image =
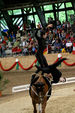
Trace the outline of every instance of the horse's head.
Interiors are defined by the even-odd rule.
[[[45,110],[46,103],[49,98],[51,94],[51,88],[52,90],[51,85],[51,84],[49,80],[51,80],[48,78],[50,78],[49,74],[48,76],[45,76],[40,74],[36,75],[38,74],[33,74],[35,75],[32,75],[30,87],[29,91],[30,93],[31,99],[32,97],[32,101],[34,108],[34,113],[37,113],[36,104],[39,104],[39,113],[41,112],[42,113],[46,113],[44,112]]]
[[[48,92],[49,92],[50,96],[51,94],[51,85],[50,80],[51,74],[50,74],[47,76],[45,76],[40,74],[38,75],[32,75],[33,80],[32,78],[31,80],[30,91],[30,95],[34,97],[35,96],[39,96],[41,93],[42,97],[47,95],[45,94]],[[49,90],[50,91],[48,91],[48,90]]]
[[[42,92],[43,92],[43,88],[44,90],[45,83],[41,82],[36,82],[38,83],[33,84],[36,88],[37,93]]]

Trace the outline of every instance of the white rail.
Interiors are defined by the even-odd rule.
[[[13,87],[12,90],[13,93],[18,92],[29,90],[29,88],[30,84],[25,84],[27,85],[22,85]],[[66,78],[66,82],[60,82],[52,85],[62,85],[71,83],[75,83],[75,77],[70,77],[72,78]]]

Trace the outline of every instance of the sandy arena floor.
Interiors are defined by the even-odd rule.
[[[29,95],[28,91],[16,93],[12,93],[12,87],[20,85],[29,84],[30,82],[31,77],[32,73],[34,73],[36,68],[34,66],[31,70],[27,71],[21,70],[22,69],[18,70],[13,69],[12,71],[7,72],[3,72],[4,78],[8,78],[10,82],[9,83],[7,86],[7,87],[2,93],[2,97],[0,97],[0,113],[33,113],[33,108],[30,96]],[[71,84],[62,85],[58,86],[53,86],[52,94],[50,98],[47,103],[46,112],[47,113],[75,113],[75,83],[71,83]],[[63,76],[68,77],[74,77],[75,75],[75,66],[73,67],[69,67],[63,64],[62,63],[61,67],[58,67],[58,70],[59,68],[63,75]],[[25,66],[27,67],[34,61],[35,57],[33,56],[30,56],[26,57],[18,57],[18,58],[23,65],[25,68]],[[4,67],[6,67],[6,68],[11,66],[14,62],[17,57],[10,58],[9,56],[9,58],[5,58],[1,59],[0,60]],[[48,54],[50,55],[46,55],[47,60],[49,64],[52,64],[57,58],[57,54]],[[69,54],[62,54],[62,57],[66,57],[68,58],[67,62],[70,63],[74,63],[75,61],[75,55]]]

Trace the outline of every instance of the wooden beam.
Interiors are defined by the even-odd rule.
[[[34,5],[34,6],[36,10],[36,12],[39,18],[41,23],[44,28],[46,27],[46,22],[44,12],[42,11],[40,6],[38,6]]]
[[[75,11],[75,0],[73,0],[71,1],[74,9],[74,13]]]
[[[21,3],[9,4],[4,7],[3,10],[8,10],[17,9],[29,7],[33,7],[33,3],[35,3],[31,0],[29,1],[31,2],[26,2],[26,1],[23,3]],[[71,0],[40,0],[38,5],[38,3],[37,2],[37,6],[40,5],[38,6],[42,5],[46,5],[58,3],[69,2],[71,2]],[[35,1],[36,0],[34,0],[34,1]]]

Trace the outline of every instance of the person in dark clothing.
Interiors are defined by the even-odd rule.
[[[38,72],[41,71],[42,71],[43,75],[45,73],[49,74],[50,72],[52,75],[53,79],[52,83],[58,83],[61,77],[62,78],[63,78],[64,83],[66,80],[66,79],[62,77],[62,74],[57,68],[58,65],[65,60],[68,60],[65,58],[63,58],[57,61],[57,62],[51,65],[49,65],[46,67],[41,68],[41,67],[36,66],[37,70],[38,68]]]
[[[47,34],[47,30],[42,30],[41,32],[41,36],[39,38],[38,34],[37,36],[38,32],[37,30],[35,34],[37,41],[38,39],[38,49],[36,55],[36,57],[41,67],[47,67],[48,65],[47,61],[44,55],[43,56],[43,52],[46,48],[46,42]]]
[[[67,59],[65,58],[61,59],[57,62],[52,65],[48,65],[47,61],[44,55],[43,54],[44,49],[46,48],[46,43],[47,33],[45,30],[41,31],[41,35],[39,38],[37,34],[39,32],[37,31],[35,35],[38,41],[38,51],[37,49],[36,57],[37,59],[40,64],[40,66],[36,66],[37,70],[36,70],[35,74],[32,75],[31,82],[31,84],[34,79],[36,75],[36,73],[39,73],[37,72],[42,71],[42,75],[45,73],[49,74],[50,72],[52,75],[53,79],[52,83],[58,83],[62,75],[62,73],[56,68],[59,64],[65,60]],[[67,79],[63,79],[64,81]]]
[[[31,29],[37,28],[36,27],[34,21],[32,21],[31,25]]]
[[[38,47],[36,55],[37,60],[39,63],[41,68],[48,67],[48,64],[46,59],[44,55],[43,54],[43,53],[46,48],[46,42],[47,34],[47,30],[43,30],[40,32],[40,36],[38,36],[38,29],[35,34],[35,36],[38,41]],[[36,75],[39,71],[39,70],[38,68],[35,72],[35,74],[33,74],[31,80],[31,84],[33,82]],[[43,73],[42,74],[43,76]]]

